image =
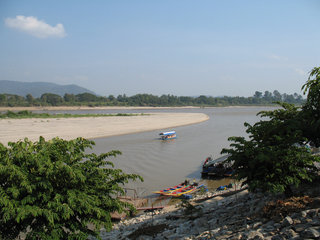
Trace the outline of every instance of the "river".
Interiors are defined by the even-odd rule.
[[[215,158],[219,157],[222,148],[229,146],[228,137],[233,136],[246,136],[244,122],[253,123],[257,122],[260,118],[255,115],[260,111],[274,109],[269,107],[229,107],[225,108],[199,108],[134,110],[110,110],[88,111],[67,111],[73,113],[131,113],[172,112],[200,112],[206,114],[211,118],[207,121],[196,124],[167,129],[103,138],[94,139],[96,144],[93,150],[97,154],[114,150],[119,150],[123,153],[115,158],[108,159],[114,163],[116,168],[120,168],[127,173],[134,173],[138,174],[144,178],[144,182],[136,182],[128,184],[132,188],[137,189],[139,195],[148,195],[153,191],[168,187],[182,182],[187,179],[202,181],[207,185],[212,188],[229,183],[231,179],[222,179],[218,181],[201,180],[201,166],[206,157],[211,155]],[[177,139],[168,141],[162,141],[157,138],[160,131],[176,130],[177,134]]]

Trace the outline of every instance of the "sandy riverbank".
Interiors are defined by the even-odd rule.
[[[0,112],[11,111],[20,111],[24,110],[33,111],[47,111],[78,110],[128,110],[134,110],[155,109],[181,109],[200,108],[198,107],[189,106],[181,107],[152,107],[148,106],[144,107],[136,106],[100,106],[96,107],[82,106],[50,106],[44,107],[46,106],[42,106],[40,107],[0,107]]]
[[[98,117],[68,118],[32,119],[0,119],[0,142],[6,144],[10,141],[16,141],[28,137],[30,140],[35,141],[39,139],[39,136],[43,136],[47,140],[56,137],[58,137],[69,140],[78,137],[82,137],[90,139],[104,137],[156,130],[163,130],[174,127],[198,123],[209,119],[208,115],[201,113],[153,113],[148,115],[130,116]]]

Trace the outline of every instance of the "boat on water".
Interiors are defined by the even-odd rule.
[[[207,158],[203,164],[201,173],[202,177],[220,177],[230,177],[232,176],[234,171],[232,167],[233,162],[228,162],[227,159],[230,155],[225,155],[215,159],[214,160],[211,156]]]
[[[167,132],[163,132],[159,133],[161,141],[162,140],[169,140],[174,139],[178,136],[176,136],[176,132],[174,131],[169,131]]]
[[[189,185],[185,187],[172,192],[166,193],[163,195],[175,197],[179,197],[183,195],[192,193],[198,190],[202,187],[204,187],[204,185],[192,184],[193,185]]]
[[[185,183],[180,183],[182,184],[179,184],[175,186],[164,189],[163,190],[155,191],[152,193],[162,194],[169,193],[177,190],[187,186]]]

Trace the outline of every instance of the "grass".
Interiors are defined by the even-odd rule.
[[[8,119],[6,118],[15,119],[34,118],[69,118],[88,117],[105,117],[124,116],[140,116],[147,115],[143,113],[135,114],[122,113],[112,114],[70,114],[66,113],[60,114],[38,113],[34,113],[30,111],[25,110],[23,111],[16,112],[10,111],[5,112],[7,113],[0,113],[0,119]]]

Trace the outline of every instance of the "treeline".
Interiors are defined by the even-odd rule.
[[[244,105],[266,105],[274,103],[278,101],[301,105],[304,101],[303,97],[297,93],[291,94],[281,94],[279,91],[275,90],[272,92],[267,91],[263,92],[256,91],[252,97],[231,97],[227,96],[221,97],[214,97],[202,95],[198,97],[183,96],[165,95],[158,96],[150,94],[139,94],[129,97],[124,94],[116,97],[112,95],[106,96],[99,96],[89,93],[83,93],[75,95],[73,94],[66,94],[62,96],[56,94],[48,93],[43,94],[40,98],[34,98],[31,94],[27,94],[25,97],[11,94],[0,94],[0,106],[12,107],[19,106],[100,106],[221,106]]]

